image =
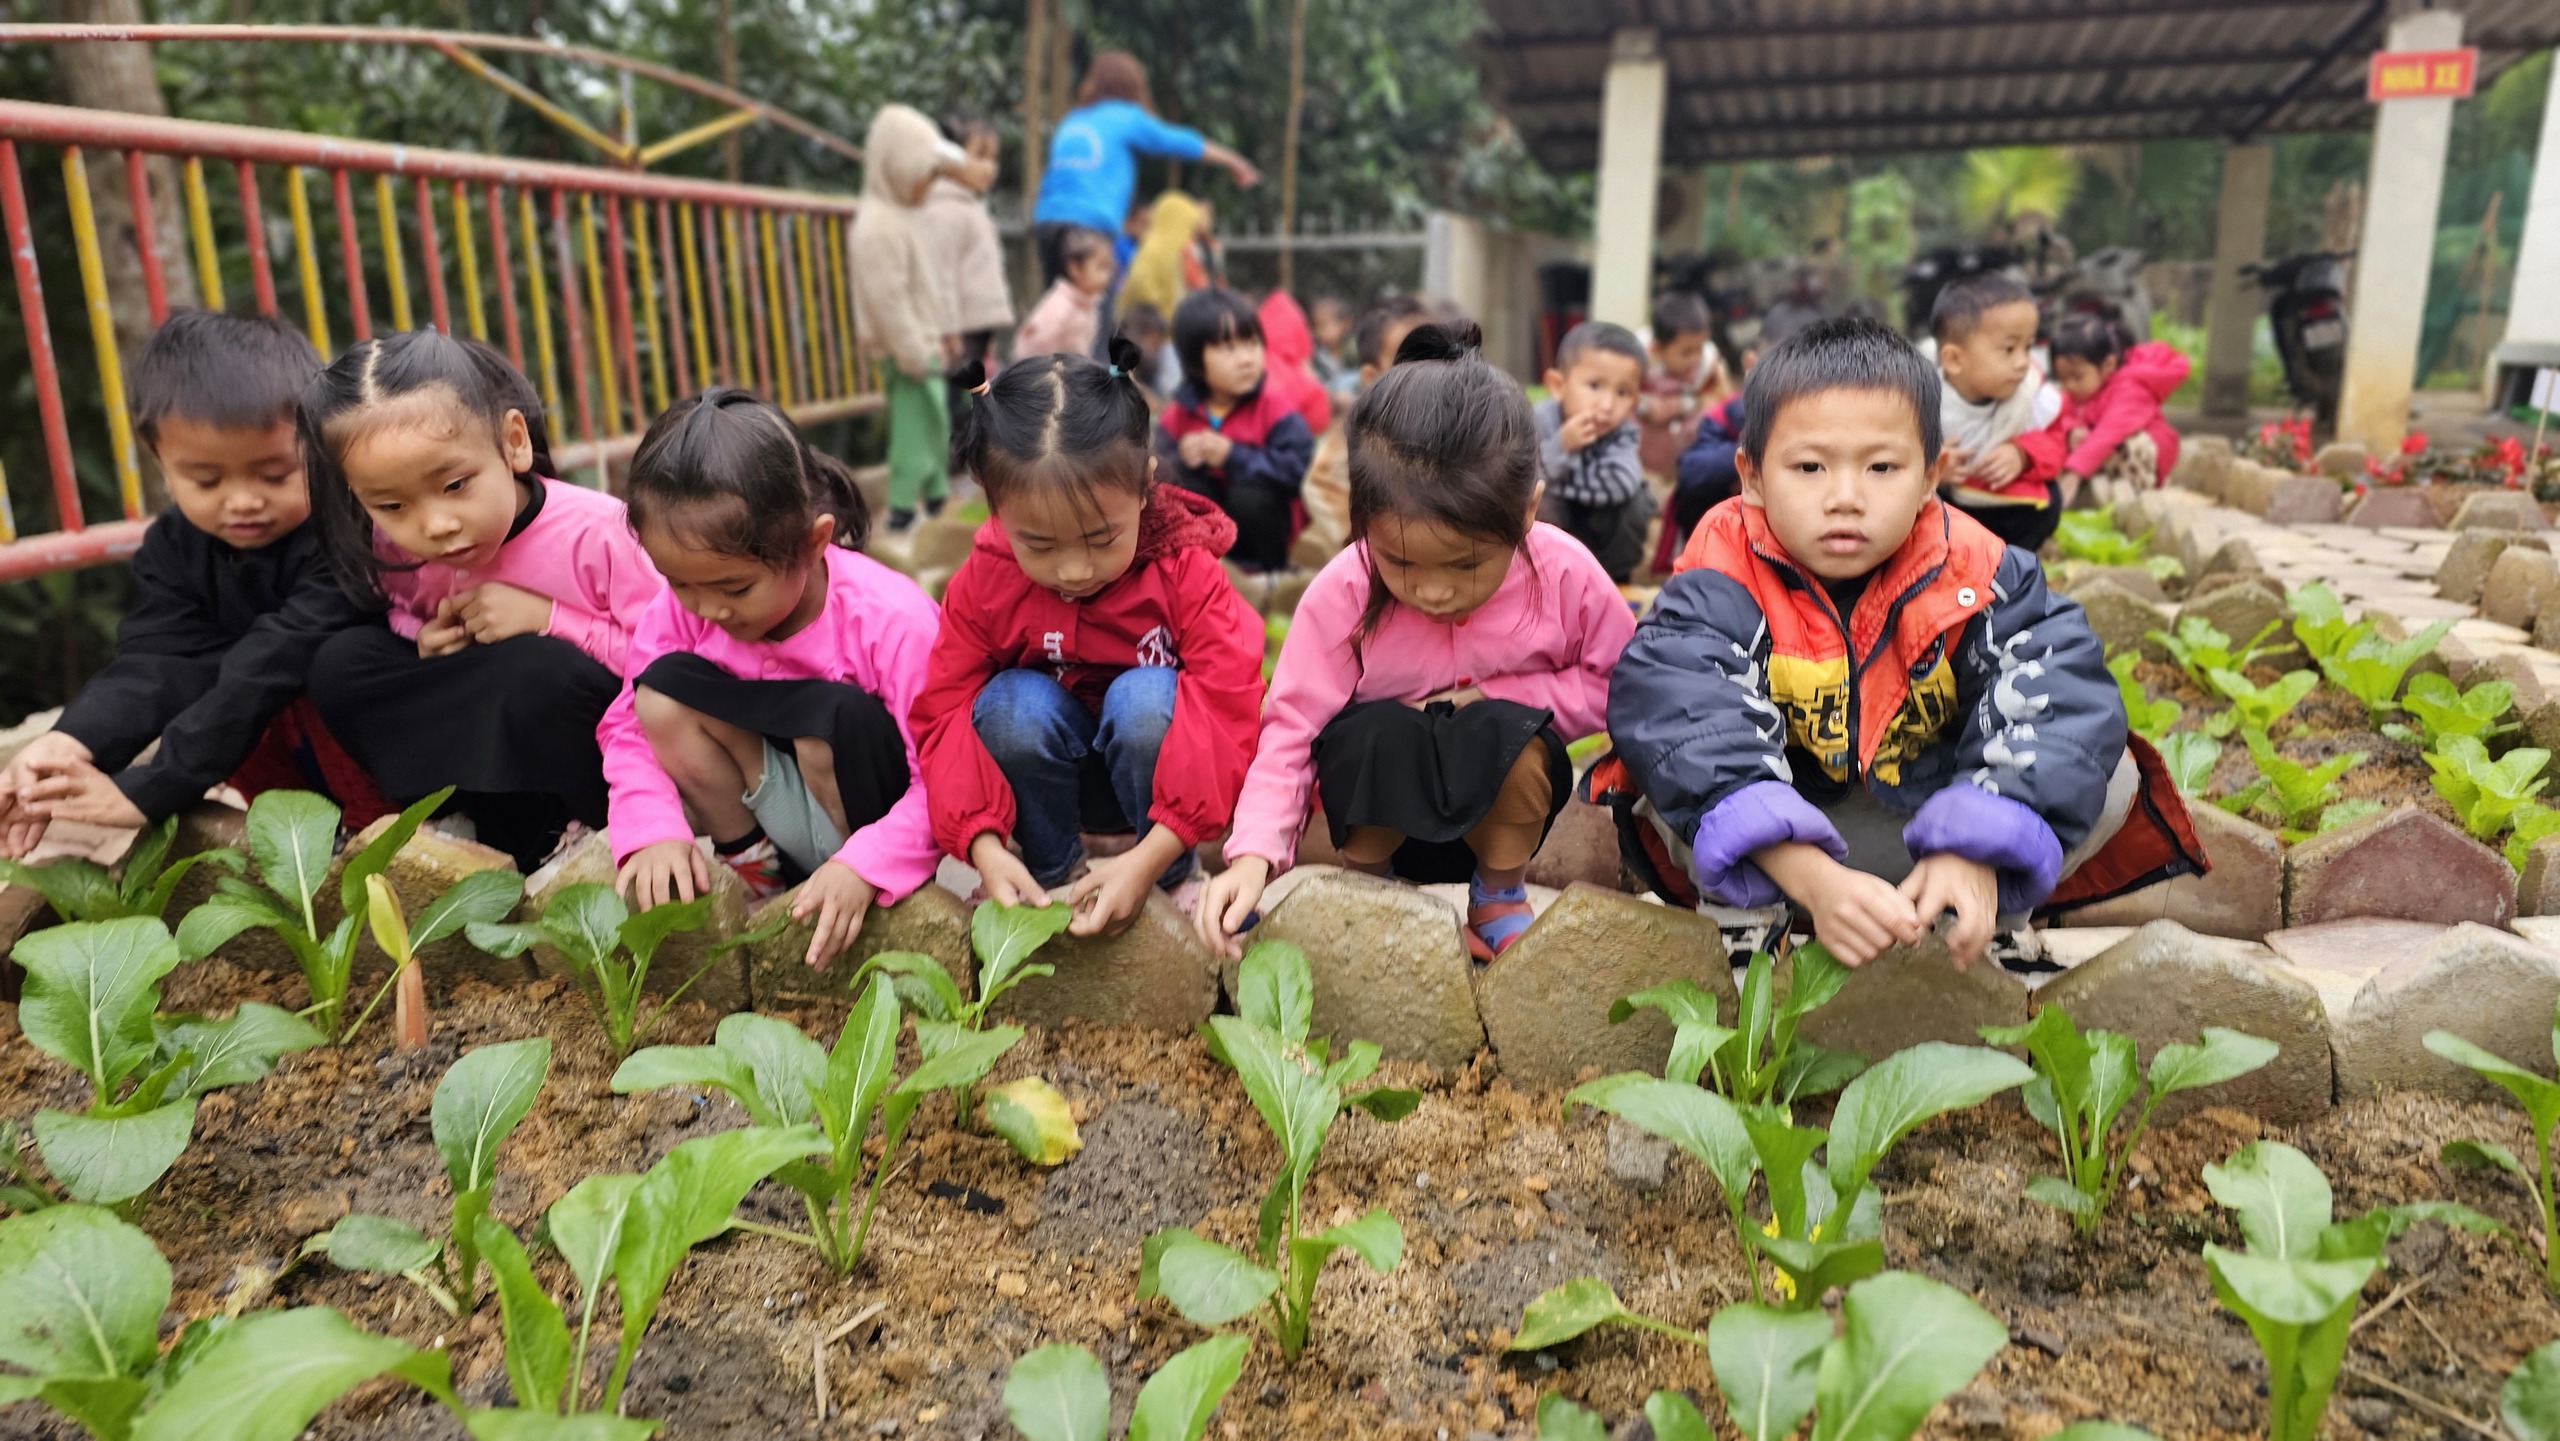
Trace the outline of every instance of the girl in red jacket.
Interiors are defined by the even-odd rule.
[[[949,583],[927,682],[912,711],[937,842],[979,870],[989,900],[1040,905],[1084,860],[1080,832],[1143,832],[1131,850],[1091,865],[1068,891],[1077,936],[1120,930],[1140,912],[1151,886],[1173,890],[1192,878],[1195,846],[1226,831],[1258,736],[1263,624],[1226,576],[1219,559],[1235,540],[1235,525],[1211,499],[1154,482],[1149,409],[1136,374],[1144,358],[1134,343],[1115,337],[1109,366],[1059,353],[1019,360],[982,385],[953,443],[953,469],[975,473],[992,509],[970,555]]]

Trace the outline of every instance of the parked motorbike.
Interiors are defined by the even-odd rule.
[[[2342,384],[2347,329],[2343,264],[2354,252],[2311,251],[2267,263],[2241,267],[2242,276],[2257,283],[2266,294],[2271,330],[2282,363],[2287,387],[2296,404],[2313,412],[2315,433],[2324,436],[2334,432]]]
[[[2045,304],[2047,331],[2065,315],[2076,313],[2106,314],[2117,321],[2129,343],[2138,343],[2150,339],[2153,301],[2142,272],[2146,253],[2133,247],[2110,246],[2080,257]]]
[[[1974,244],[1939,246],[1919,254],[1906,269],[1902,279],[1904,330],[1915,339],[1929,334],[1932,313],[1939,293],[1949,284],[1983,273],[2005,273],[2024,281],[2023,256],[2016,248],[2004,245]]]

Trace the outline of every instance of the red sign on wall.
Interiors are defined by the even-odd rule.
[[[2475,46],[2449,50],[2413,52],[2377,52],[2371,58],[2368,79],[2368,102],[2420,98],[2469,98],[2474,92],[2478,53]]]

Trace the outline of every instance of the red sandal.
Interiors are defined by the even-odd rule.
[[[1525,896],[1517,899],[1497,899],[1470,905],[1463,931],[1470,954],[1478,963],[1489,963],[1519,940],[1534,917],[1533,909]],[[1502,927],[1499,937],[1487,938],[1483,929],[1489,924],[1502,922],[1518,917],[1521,923],[1515,927]]]

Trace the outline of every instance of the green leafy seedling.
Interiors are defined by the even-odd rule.
[[[303,791],[266,791],[253,801],[246,816],[246,840],[261,883],[230,874],[219,878],[214,894],[181,920],[176,942],[185,960],[201,959],[247,929],[274,930],[295,956],[306,980],[310,1003],[303,1014],[339,1045],[352,1038],[358,1026],[347,1026],[344,1014],[363,917],[370,907],[368,879],[380,876],[425,820],[452,793],[448,787],[410,806],[344,865],[338,876],[342,915],[325,933],[318,922],[317,900],[334,859],[340,812],[327,798]],[[497,920],[513,909],[521,893],[522,879],[509,871],[484,871],[468,876],[428,903],[408,927],[409,945],[420,949],[455,932]]]
[[[179,883],[195,866],[208,863],[236,872],[243,863],[237,852],[224,848],[208,849],[171,862],[167,858],[180,819],[171,816],[158,827],[142,831],[116,871],[83,858],[66,857],[35,865],[0,858],[0,882],[23,886],[41,896],[64,923],[99,921],[132,917],[162,918]]]
[[[2518,747],[2493,760],[2483,742],[2471,736],[2447,736],[2440,748],[2426,753],[2434,788],[2452,808],[2473,838],[2492,843],[2507,830],[2516,815],[2549,785],[2542,773],[2551,753],[2542,748]]]
[[[1834,1092],[1865,1068],[1864,1058],[1800,1041],[1796,1036],[1803,1018],[1836,996],[1851,972],[1817,942],[1798,946],[1792,953],[1788,986],[1782,994],[1776,987],[1774,958],[1765,952],[1755,952],[1748,963],[1739,994],[1735,1027],[1718,1025],[1719,999],[1684,978],[1619,999],[1608,1012],[1612,1024],[1623,1023],[1641,1009],[1657,1010],[1674,1022],[1674,1039],[1665,1074],[1668,1080],[1693,1085],[1704,1083],[1736,1103],[1788,1105],[1800,1097]]]
[[[1159,1230],[1144,1241],[1137,1294],[1141,1300],[1162,1296],[1194,1324],[1216,1328],[1263,1306],[1285,1361],[1294,1364],[1308,1341],[1316,1279],[1333,1252],[1348,1248],[1381,1275],[1393,1271],[1402,1256],[1403,1230],[1384,1207],[1310,1236],[1302,1227],[1304,1189],[1333,1122],[1346,1107],[1359,1109],[1382,1121],[1399,1121],[1419,1104],[1418,1092],[1399,1089],[1346,1090],[1373,1075],[1382,1053],[1372,1041],[1352,1040],[1336,1060],[1323,1039],[1309,1039],[1314,989],[1305,957],[1292,945],[1265,941],[1249,949],[1238,972],[1237,1016],[1211,1016],[1206,1025],[1211,1053],[1236,1071],[1248,1097],[1281,1149],[1283,1164],[1261,1207],[1253,1257],[1203,1238],[1185,1227]]]
[[[1009,1369],[1002,1397],[1009,1419],[1025,1441],[1109,1441],[1110,1388],[1103,1368],[1091,1352],[1080,1346],[1052,1343],[1025,1354]],[[1244,1335],[1216,1335],[1175,1354],[1138,1389],[1125,1434],[1126,1441],[1199,1441],[1217,1407],[1238,1380],[1249,1341]]]
[[[0,1366],[0,1407],[31,1400],[43,1403],[100,1441],[193,1441],[214,1435],[233,1441],[293,1441],[330,1402],[377,1376],[392,1376],[449,1395],[447,1354],[367,1334],[328,1308],[312,1307],[192,1321],[164,1354],[159,1348],[159,1323],[170,1302],[172,1273],[149,1236],[108,1211],[83,1205],[62,1205],[0,1221]]]
[[[2528,801],[2512,814],[2504,854],[2512,867],[2522,872],[2532,847],[2539,841],[2560,832],[2560,808]]]
[[[2208,719],[2207,734],[2217,737],[2228,735],[2234,728],[2268,733],[2318,686],[2318,675],[2307,669],[2291,671],[2267,687],[2260,687],[2234,671],[2215,669],[2208,674],[2212,687],[2231,703],[2229,709]]]
[[[2133,674],[2140,660],[2138,653],[2128,650],[2111,657],[2107,663],[2108,670],[2116,678],[2131,729],[2157,744],[2183,714],[2184,708],[2172,698],[2151,699]]]
[[[2103,566],[2143,568],[2162,578],[2181,573],[2183,568],[2172,558],[2147,556],[2152,531],[2128,538],[2101,512],[2072,511],[2064,514],[2055,535],[2056,546],[2065,557]]]
[[[1994,1045],[2026,1047],[2037,1073],[2022,1094],[2029,1114],[2056,1134],[2064,1174],[2036,1177],[2025,1186],[2028,1198],[2069,1213],[2082,1237],[2093,1235],[2160,1100],[2178,1092],[2226,1082],[2266,1066],[2279,1052],[2275,1042],[2229,1029],[2205,1027],[2198,1045],[2172,1044],[2159,1048],[2148,1071],[2148,1092],[2119,1141],[2113,1137],[2116,1122],[2133,1100],[2138,1087],[2135,1045],[2131,1037],[2100,1028],[2082,1032],[2059,1005],[2047,1005],[2025,1026],[1980,1028],[1981,1039]]]
[[[2241,793],[2254,805],[2265,805],[2280,819],[2289,839],[2299,839],[2325,826],[2322,818],[2343,801],[2338,780],[2365,760],[2366,752],[2349,752],[2308,767],[2281,755],[2263,731],[2252,729],[2242,735],[2250,758],[2261,775],[2263,788],[2254,785]]]
[[[2422,1042],[2434,1054],[2471,1070],[2513,1095],[2525,1110],[2536,1152],[2535,1166],[2529,1172],[2512,1152],[2499,1144],[2475,1139],[2457,1140],[2444,1146],[2440,1156],[2446,1163],[2467,1168],[2501,1170],[2523,1182],[2538,1204],[2544,1239],[2543,1251],[2546,1283],[2560,1291],[2560,1185],[2554,1181],[2553,1130],[2560,1125],[2560,1084],[2449,1032],[2438,1030],[2427,1033]],[[2556,1062],[2560,1060],[2560,1010],[2555,1011],[2551,1048]]]
[[[467,1316],[478,1304],[479,1255],[476,1222],[487,1212],[495,1187],[498,1149],[532,1109],[549,1071],[551,1041],[539,1037],[477,1048],[461,1056],[439,1081],[431,1101],[431,1134],[445,1167],[451,1199],[448,1241],[438,1241],[413,1225],[387,1216],[352,1213],[306,1243],[304,1252],[325,1251],[330,1261],[343,1269],[395,1274],[409,1278],[450,1314]]]
[[[2464,691],[2443,675],[2428,672],[2410,676],[2400,702],[2402,709],[2421,724],[2417,730],[2394,722],[2381,729],[2390,738],[2437,749],[2448,736],[2467,736],[2486,741],[2518,729],[2516,725],[2499,723],[2513,708],[2514,686],[2507,681],[2484,681]]]
[[[2177,788],[2185,794],[2201,797],[2209,790],[2222,750],[2221,742],[2199,731],[2171,732],[2158,742],[2158,748]]]
[[[971,997],[935,958],[918,952],[883,952],[866,961],[853,980],[857,988],[875,971],[891,978],[901,1001],[916,1014],[918,1042],[928,1060],[988,1032],[991,1008],[1000,997],[1026,980],[1055,974],[1054,966],[1028,961],[1040,947],[1069,927],[1073,912],[1063,904],[1029,907],[983,902],[972,913],[970,942],[980,965]],[[1047,1081],[1032,1076],[989,1094],[984,1120],[1026,1158],[1041,1164],[1056,1164],[1082,1145],[1065,1102]],[[956,1118],[964,1125],[977,1113],[974,1089],[985,1067],[952,1088]]]
[[[2324,583],[2314,582],[2294,588],[2287,597],[2295,637],[2316,665],[2341,655],[2373,631],[2369,622],[2347,620],[2340,599]]]
[[[21,938],[14,957],[27,973],[17,1021],[33,1045],[78,1070],[90,1082],[91,1104],[76,1114],[43,1107],[30,1125],[46,1168],[70,1200],[99,1205],[131,1203],[161,1179],[187,1146],[201,1095],[262,1077],[288,1052],[326,1043],[326,1038],[306,1021],[272,1006],[247,1002],[225,1019],[156,1014],[160,983],[180,962],[178,946],[157,917],[126,918],[53,927]],[[0,1201],[17,1210],[38,1210],[52,1200],[51,1192],[22,1169],[17,1184],[0,1191]]]
[[[465,929],[471,943],[492,955],[511,959],[539,944],[548,945],[564,961],[588,997],[616,1054],[627,1056],[657,1028],[675,1002],[730,951],[763,940],[788,922],[780,916],[764,927],[720,941],[708,948],[701,966],[648,1010],[645,992],[656,953],[674,933],[698,930],[708,922],[712,900],[707,894],[688,902],[667,902],[634,914],[612,887],[592,882],[562,887],[532,922],[504,923],[495,918],[475,919]]]
[[[2212,691],[2211,672],[2218,669],[2241,672],[2270,649],[2265,643],[2283,623],[2270,620],[2240,650],[2233,651],[2230,637],[2200,616],[2180,616],[2174,633],[2155,630],[2146,633],[2146,638],[2159,645],[2201,690]]]
[[[2330,681],[2365,704],[2372,722],[2379,726],[2392,709],[2410,667],[2430,652],[2451,629],[2452,621],[2436,621],[2415,635],[2399,641],[2386,641],[2371,633],[2356,638],[2341,652],[2319,660],[2320,667]]]
[[[1961,1291],[1915,1273],[1888,1272],[1854,1283],[1842,1295],[1840,1334],[1822,1312],[1782,1310],[1755,1303],[1731,1304],[1715,1314],[1704,1336],[1673,1330],[1681,1339],[1705,1346],[1727,1416],[1746,1441],[1786,1441],[1811,1412],[1813,1441],[1908,1441],[1939,1403],[1972,1380],[2009,1339],[2006,1326]],[[1711,1441],[1715,1433],[1694,1403],[1675,1391],[1656,1391],[1643,1412],[1659,1441]],[[1609,1433],[1598,1416],[1551,1393],[1536,1410],[1541,1441],[1605,1441]],[[1588,1279],[1586,1298],[1594,1309],[1615,1306],[1606,1284]],[[1598,1315],[1571,1334],[1604,1320],[1637,1320],[1622,1310]]]
[[[2528,1355],[2501,1387],[2501,1416],[2515,1441],[2560,1441],[2560,1340],[2552,1341]]]
[[[723,1091],[739,1103],[756,1126],[780,1129],[816,1123],[828,1142],[822,1155],[785,1164],[773,1174],[802,1195],[809,1232],[769,1231],[811,1245],[840,1273],[849,1274],[859,1265],[881,1193],[917,1108],[933,1092],[974,1082],[1023,1035],[1019,1027],[1004,1026],[970,1033],[959,1043],[932,1054],[902,1080],[895,1073],[901,1010],[889,978],[875,975],[850,1013],[831,1054],[789,1022],[747,1012],[723,1018],[711,1047],[659,1046],[639,1051],[624,1061],[611,1082],[620,1094],[673,1087]],[[881,1153],[866,1169],[864,1147],[876,1116],[880,1123]],[[868,1170],[869,1185],[857,1210],[853,1191]]]
[[[2290,1145],[2260,1140],[2244,1147],[2221,1165],[2205,1165],[2202,1178],[2216,1201],[2235,1212],[2247,1249],[2239,1252],[2208,1242],[2203,1251],[2217,1297],[2248,1326],[2268,1363],[2269,1441],[2315,1441],[2342,1361],[2361,1287],[2383,1264],[2386,1243],[2420,1220],[2432,1220],[2484,1233],[2502,1233],[2497,1223],[2469,1208],[2441,1201],[2377,1208],[2347,1222],[2331,1222],[2331,1188],[2317,1166]]]

